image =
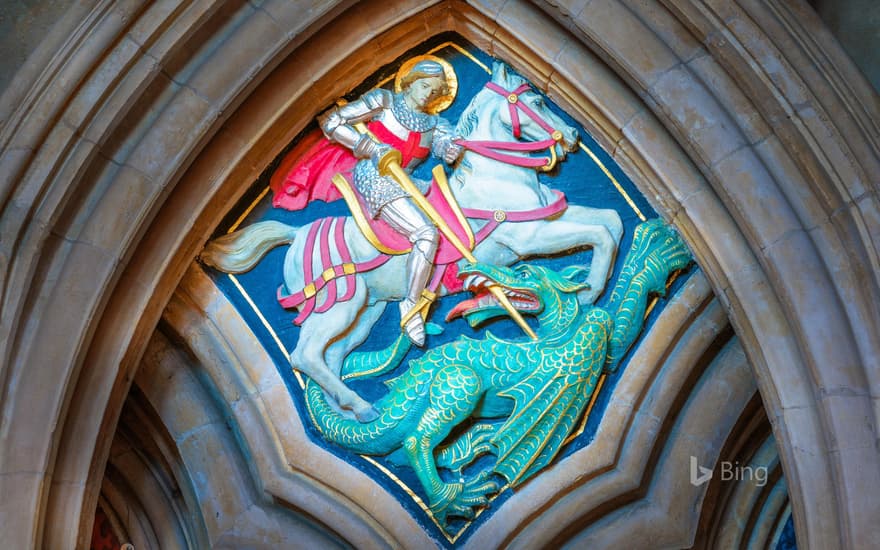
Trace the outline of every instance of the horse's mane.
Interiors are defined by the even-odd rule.
[[[478,103],[476,99],[481,94],[477,93],[461,114],[455,130],[456,135],[466,138],[475,130],[478,120],[477,107]]]
[[[475,130],[479,117],[477,107],[481,105],[483,101],[476,101],[484,91],[480,90],[473,98],[461,114],[455,130],[456,135],[466,138]],[[500,83],[496,82],[497,84],[506,86],[508,90],[515,88],[526,81],[518,75],[509,72],[505,69],[506,77],[506,82]],[[494,75],[492,81],[495,81]]]

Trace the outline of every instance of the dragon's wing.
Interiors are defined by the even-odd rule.
[[[575,425],[589,400],[604,362],[609,325],[605,323],[591,323],[579,335],[588,346],[578,346],[582,351],[567,355],[571,358],[563,365],[541,364],[528,376],[512,387],[498,394],[515,400],[514,411],[492,440],[498,450],[495,471],[507,479],[512,486],[518,485],[550,462],[556,455]]]

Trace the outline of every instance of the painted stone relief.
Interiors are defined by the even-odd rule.
[[[280,370],[305,374],[291,390],[322,441],[341,455],[359,456],[398,484],[450,544],[458,542],[478,516],[501,505],[503,495],[534,477],[582,438],[602,381],[615,375],[643,328],[653,295],[665,295],[670,275],[689,266],[691,257],[677,233],[657,218],[645,221],[650,208],[627,181],[622,186],[575,123],[514,70],[458,40],[412,53],[391,67],[394,77],[357,91],[316,117],[317,127],[303,136],[257,186],[264,191],[227,230],[208,244],[201,258],[246,317],[254,314],[266,333],[267,348],[281,348]]]

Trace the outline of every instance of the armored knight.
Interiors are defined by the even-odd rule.
[[[451,164],[459,157],[462,148],[454,143],[453,128],[448,121],[430,112],[429,106],[437,98],[447,94],[447,83],[443,65],[435,61],[422,59],[400,81],[400,92],[396,94],[384,89],[371,90],[356,100],[328,111],[319,118],[321,129],[329,140],[347,147],[359,159],[353,171],[354,186],[362,197],[369,215],[383,220],[413,244],[407,263],[408,287],[406,295],[400,303],[401,325],[414,343],[421,346],[425,340],[425,329],[422,314],[434,299],[427,287],[439,241],[437,229],[420,210],[409,196],[393,178],[380,175],[377,161],[392,147],[400,151],[402,158],[401,165],[408,174],[431,154]],[[374,137],[358,132],[353,125],[360,122],[368,122],[368,128]],[[429,182],[413,179],[423,193],[427,190]]]

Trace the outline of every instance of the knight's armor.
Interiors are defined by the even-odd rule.
[[[370,216],[384,220],[396,231],[407,237],[412,244],[412,251],[408,260],[408,292],[400,304],[401,321],[411,339],[418,345],[424,344],[424,324],[420,313],[432,299],[425,287],[431,274],[439,240],[437,229],[418,208],[409,196],[393,178],[381,175],[377,167],[377,160],[392,146],[402,153],[401,167],[409,174],[430,154],[442,159],[454,145],[453,126],[443,118],[411,109],[407,104],[403,93],[396,94],[384,89],[373,89],[357,100],[332,109],[318,119],[324,133],[330,140],[346,146],[360,159],[353,172],[354,186],[360,193]],[[368,136],[360,134],[352,125],[359,122],[369,123],[369,128],[381,143],[377,143]],[[413,182],[424,194],[431,183],[413,178]]]

